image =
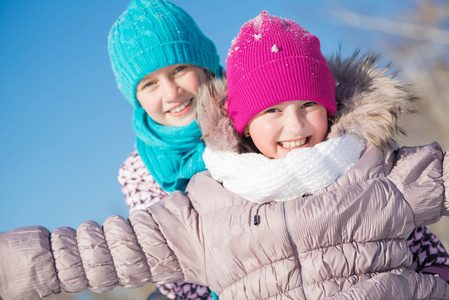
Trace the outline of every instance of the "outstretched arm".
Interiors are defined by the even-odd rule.
[[[128,288],[138,287],[148,282],[159,283],[173,282],[185,278],[183,266],[188,265],[202,255],[195,252],[202,247],[190,237],[190,229],[198,233],[196,212],[190,207],[188,199],[181,194],[176,194],[153,208],[158,211],[153,214],[150,210],[137,211],[130,215],[129,221],[119,216],[111,216],[101,226],[92,221],[82,223],[77,230],[67,227],[61,227],[50,233],[46,228],[38,226],[21,228],[0,234],[0,299],[40,299],[64,292],[71,293],[79,292],[87,288],[99,293],[110,291],[118,285]],[[201,278],[202,268],[187,271],[190,278]],[[171,203],[184,200],[186,205],[181,205],[176,208]],[[186,246],[191,246],[185,251],[183,250]],[[190,238],[184,238],[188,233]],[[178,254],[182,257],[179,261]]]

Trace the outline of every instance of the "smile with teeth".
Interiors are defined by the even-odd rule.
[[[278,143],[281,147],[286,148],[294,148],[302,146],[307,143],[308,138],[303,139],[294,141],[288,141],[284,142],[280,141]]]
[[[179,112],[183,110],[188,106],[190,105],[193,99],[192,97],[191,99],[176,107],[168,111],[168,113],[175,113]]]

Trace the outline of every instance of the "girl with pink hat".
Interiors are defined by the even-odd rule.
[[[0,234],[0,256],[20,258],[0,260],[0,296],[4,299],[32,299],[55,294],[68,285],[76,285],[87,277],[106,287],[117,285],[133,287],[146,282],[162,283],[181,279],[209,287],[223,299],[449,299],[448,266],[444,260],[434,269],[415,271],[407,239],[416,227],[436,222],[442,215],[449,215],[449,158],[436,143],[418,147],[398,147],[394,140],[403,133],[396,119],[416,99],[406,86],[376,68],[376,56],[342,58],[338,57],[327,62],[321,54],[319,40],[294,22],[262,12],[260,16],[246,23],[233,43],[227,61],[228,87],[225,79],[215,79],[198,94],[198,119],[206,146],[203,158],[208,170],[193,176],[184,193],[177,191],[145,209],[132,212],[128,220],[112,215],[101,226],[93,222],[82,223],[75,235],[71,228],[59,228],[51,233],[41,227],[23,228]]]

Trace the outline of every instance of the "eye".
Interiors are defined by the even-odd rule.
[[[270,108],[268,109],[263,112],[264,114],[271,113],[281,112],[281,110],[277,108]]]
[[[155,83],[154,81],[150,81],[148,82],[147,82],[143,85],[141,89],[145,89],[150,87],[154,85]]]
[[[178,73],[187,68],[187,66],[185,65],[181,65],[179,66],[178,66],[174,69],[173,74],[174,74]]]
[[[303,104],[301,108],[305,108],[313,106],[317,104],[316,102],[307,102]]]
[[[138,84],[137,89],[139,91],[141,91],[152,88],[157,82],[155,81],[157,80],[144,79]]]

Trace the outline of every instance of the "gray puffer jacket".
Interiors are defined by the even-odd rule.
[[[337,94],[339,110],[329,135],[329,139],[350,132],[364,138],[368,146],[351,169],[327,187],[309,196],[286,202],[256,204],[226,190],[206,172],[193,176],[185,194],[176,192],[145,210],[133,212],[127,220],[117,216],[109,217],[102,226],[92,222],[83,223],[78,229],[60,228],[50,233],[43,227],[22,228],[0,234],[0,298],[5,299],[37,299],[63,292],[78,292],[88,287],[97,292],[106,292],[115,286],[136,287],[148,282],[163,283],[181,279],[210,287],[224,299],[449,299],[449,285],[437,276],[416,273],[409,268],[412,260],[406,239],[415,227],[436,222],[443,215],[449,215],[449,159],[436,144],[421,147],[399,148],[391,141],[401,132],[397,125],[397,116],[413,99],[404,86],[376,70],[373,57],[360,61],[353,58],[343,61],[338,58],[329,62],[338,83]],[[205,91],[199,119],[209,148],[242,152],[240,137],[235,135],[222,107],[225,91],[224,82],[215,82],[215,97],[209,97],[209,90]],[[259,225],[252,222],[255,215],[260,217]]]

